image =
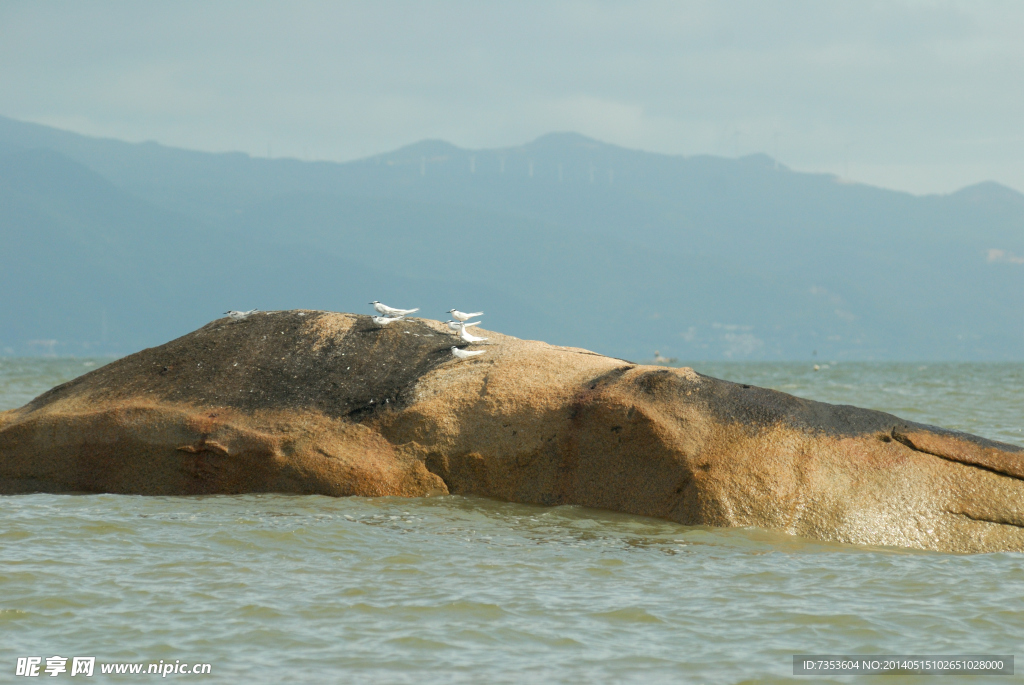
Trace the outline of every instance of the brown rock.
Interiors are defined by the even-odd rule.
[[[257,313],[244,320],[221,319],[165,345],[134,354],[49,391],[21,409],[0,414],[0,492],[109,492],[163,495],[262,492],[421,496],[446,493],[478,494],[517,502],[585,505],[697,524],[762,527],[825,540],[966,552],[1024,550],[1024,449],[964,434],[908,422],[886,413],[809,401],[774,391],[721,381],[684,369],[641,366],[589,352],[487,333],[486,355],[459,362],[449,351],[458,341],[438,322],[411,318],[380,329],[365,316],[306,311]]]

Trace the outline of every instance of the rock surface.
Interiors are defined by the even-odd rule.
[[[686,369],[643,366],[589,352],[489,333],[484,355],[465,361],[453,359],[449,348],[458,342],[440,322],[410,318],[380,329],[366,316],[308,311],[257,313],[243,320],[222,319],[160,347],[143,350],[48,391],[20,409],[0,413],[0,493],[103,492],[166,495],[267,492],[370,496],[469,493],[526,503],[587,505],[694,524],[761,527],[824,540],[965,552],[1024,550],[1024,449],[906,421],[885,413],[804,400],[779,392],[717,380]]]

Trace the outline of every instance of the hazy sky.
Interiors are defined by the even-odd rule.
[[[684,155],[767,152],[795,169],[830,172],[861,181],[920,193],[943,192],[990,178],[1024,191],[1024,2],[822,1],[514,2],[186,2],[50,2],[3,0],[0,4],[0,114],[90,134],[214,151],[241,150],[254,154],[342,161],[381,152],[425,138],[440,138],[468,148],[518,145],[550,131],[575,131],[624,146]]]

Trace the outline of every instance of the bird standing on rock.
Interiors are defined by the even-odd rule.
[[[398,316],[393,317],[381,316],[373,316],[372,319],[374,323],[382,327],[394,322],[402,319],[404,317]]]
[[[459,337],[466,342],[471,343],[481,342],[489,339],[485,337],[475,336],[471,334],[467,331],[465,327],[461,327],[459,330]]]
[[[378,301],[374,301],[369,303],[382,315],[389,317],[403,317],[409,314],[419,311],[419,308],[409,309],[408,310],[393,308],[383,304]]]
[[[453,318],[461,322],[464,322],[471,318],[484,315],[484,312],[466,313],[453,309],[448,311],[448,313],[452,314]]]
[[[451,320],[445,322],[452,331],[458,331],[466,327],[480,325],[478,324],[482,322],[468,322],[468,323]]]
[[[237,320],[244,319],[260,310],[257,309],[246,311],[242,311],[230,310],[224,313],[230,318]]]
[[[454,356],[459,359],[466,359],[483,354],[487,351],[483,350],[477,351],[462,350],[455,346],[451,346],[451,351]]]

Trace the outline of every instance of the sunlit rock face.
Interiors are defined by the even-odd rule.
[[[141,351],[53,389],[21,408],[0,414],[0,492],[103,492],[166,495],[272,492],[370,496],[425,496],[450,493],[476,494],[524,503],[585,505],[697,524],[761,527],[824,540],[966,552],[1024,550],[1024,449],[974,436],[908,422],[885,413],[800,399],[780,392],[713,379],[690,370],[639,365],[589,352],[480,331],[489,340],[473,347],[487,353],[465,361],[452,357],[450,347],[462,344],[443,323],[409,318],[380,328],[366,316],[309,311],[255,313],[241,320],[221,319],[165,345]]]

